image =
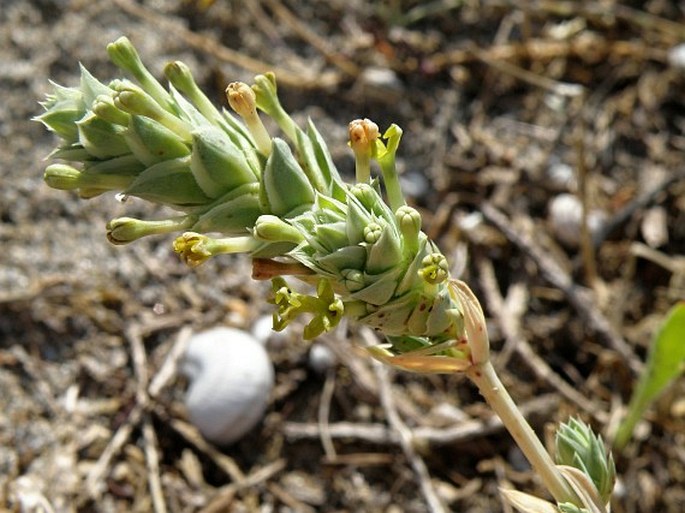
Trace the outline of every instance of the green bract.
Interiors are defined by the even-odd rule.
[[[605,446],[600,436],[596,435],[588,425],[572,417],[568,423],[562,423],[556,433],[555,441],[556,451],[556,460],[559,465],[565,465],[579,469],[590,478],[603,502],[608,503],[615,484],[616,476],[615,464],[612,456]]]
[[[171,84],[167,91],[143,65],[131,43],[124,37],[107,47],[111,60],[131,77],[103,84],[82,67],[80,87],[69,88],[55,85],[54,93],[42,104],[46,111],[36,118],[62,139],[51,157],[67,162],[49,165],[45,173],[46,184],[58,189],[75,190],[86,199],[111,190],[174,208],[180,213],[168,219],[142,220],[127,217],[111,220],[107,226],[108,239],[121,245],[148,235],[185,231],[174,243],[174,248],[189,265],[197,265],[220,253],[249,252],[255,259],[255,277],[274,279],[275,329],[281,329],[302,313],[311,317],[304,334],[309,339],[335,327],[344,314],[389,336],[389,345],[374,349],[376,356],[389,360],[412,349],[460,359],[469,358],[465,349],[462,304],[450,283],[446,259],[421,230],[421,216],[404,202],[395,168],[395,154],[403,131],[393,124],[381,140],[377,126],[366,119],[350,123],[350,137],[357,164],[357,184],[343,182],[318,131],[310,121],[303,131],[280,105],[274,74],[258,75],[252,88],[236,81],[227,88],[229,102],[241,119],[215,108],[198,88],[188,67],[177,61],[166,66],[165,73]],[[312,296],[295,292],[284,281],[283,275],[295,275],[316,288]],[[286,139],[269,136],[259,116],[259,111],[273,117]],[[384,184],[369,175],[369,163],[377,159]]]

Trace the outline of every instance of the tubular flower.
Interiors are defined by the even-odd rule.
[[[463,299],[450,278],[446,259],[421,230],[421,215],[404,202],[395,168],[395,155],[402,131],[394,125],[382,136],[372,120],[354,120],[349,125],[350,143],[357,162],[357,184],[344,184],[319,133],[311,122],[302,130],[280,105],[274,74],[258,75],[252,87],[236,81],[227,87],[228,102],[237,115],[216,109],[197,86],[188,67],[177,61],[164,68],[171,86],[165,89],[143,65],[134,47],[125,37],[107,46],[112,61],[130,77],[103,84],[82,67],[79,87],[57,86],[42,104],[46,111],[36,118],[62,139],[50,157],[65,162],[52,164],[45,171],[45,182],[56,189],[75,190],[85,199],[112,191],[173,207],[179,214],[167,219],[144,220],[124,217],[109,221],[106,235],[113,244],[126,244],[147,235],[181,232],[173,247],[187,264],[194,267],[219,254],[245,252],[254,257],[256,279],[274,279],[274,328],[281,329],[303,313],[311,319],[304,332],[307,339],[334,328],[345,315],[375,329],[388,337],[388,344],[371,350],[377,358],[414,370],[439,372],[468,365],[470,354],[465,339]],[[292,275],[314,287],[312,295],[294,292],[283,276]],[[269,135],[259,115],[271,116],[287,140]],[[460,360],[451,367],[442,363],[431,368],[429,355]],[[376,160],[383,179],[371,177],[371,163]]]

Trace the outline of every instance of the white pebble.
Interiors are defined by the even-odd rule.
[[[182,373],[189,378],[190,385],[186,395],[185,402],[191,422],[195,425],[206,439],[219,445],[227,445],[238,440],[255,426],[263,416],[274,384],[274,371],[268,355],[262,344],[250,334],[234,328],[218,327],[194,335],[189,341],[181,368]]]
[[[669,63],[672,67],[681,69],[685,69],[685,44],[680,44],[673,47],[669,50],[667,59]]]
[[[394,71],[388,68],[378,67],[370,67],[363,70],[359,78],[368,87],[370,87],[385,91],[401,92],[404,89],[402,83]]]
[[[291,340],[291,326],[286,326],[284,330],[280,331],[275,331],[273,328],[273,319],[271,315],[263,315],[255,320],[252,326],[251,332],[254,337],[264,345],[273,350],[278,350],[284,348]]]
[[[642,235],[647,245],[653,248],[657,248],[668,243],[669,238],[668,229],[668,214],[665,208],[661,206],[655,206],[648,209],[644,215],[640,226]]]
[[[580,241],[582,217],[582,203],[577,197],[571,194],[559,194],[550,202],[548,219],[552,230],[557,239],[565,245],[572,248],[577,247]],[[602,211],[596,210],[591,210],[588,215],[588,228],[591,234],[596,233],[601,227],[605,220],[606,216]]]
[[[576,187],[576,178],[574,169],[570,165],[560,162],[556,162],[547,168],[547,174],[549,179],[549,183],[557,190],[568,190]]]
[[[263,315],[256,319],[252,326],[251,332],[254,337],[263,344],[265,344],[274,332],[272,328],[273,321],[271,315]]]
[[[311,369],[320,374],[325,374],[326,372],[337,364],[337,358],[333,351],[324,344],[315,342],[310,348],[308,356],[308,364]]]

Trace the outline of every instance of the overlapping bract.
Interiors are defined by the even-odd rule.
[[[583,474],[587,475],[595,487],[601,503],[605,504],[609,503],[616,479],[616,470],[614,461],[610,451],[606,447],[601,437],[595,434],[589,425],[575,418],[571,418],[567,423],[563,423],[556,432],[555,441],[557,463],[581,470]]]
[[[407,206],[399,188],[394,159],[402,131],[394,125],[385,134],[387,143],[382,143],[376,126],[367,120],[357,120],[349,127],[358,167],[358,183],[349,186],[340,178],[322,137],[310,121],[302,131],[279,104],[274,75],[259,75],[252,87],[233,82],[227,90],[229,103],[242,119],[242,123],[230,113],[216,109],[196,85],[188,68],[180,62],[170,63],[164,71],[171,84],[167,90],[145,69],[131,43],[125,37],[107,47],[112,60],[133,78],[103,84],[82,67],[80,87],[68,88],[57,85],[43,105],[46,112],[37,118],[63,140],[50,157],[68,162],[49,165],[44,178],[51,187],[76,191],[87,199],[111,190],[171,207],[181,213],[168,219],[146,220],[123,217],[108,222],[108,239],[121,245],[151,234],[184,232],[173,245],[189,265],[197,265],[220,253],[248,252],[255,258],[277,259],[278,274],[295,274],[318,288],[315,297],[293,292],[282,278],[274,282],[275,327],[281,329],[303,312],[313,317],[305,333],[308,339],[334,327],[343,315],[351,316],[389,336],[392,343],[382,351],[389,357],[408,345],[417,349],[451,340],[463,342],[463,318],[458,299],[450,292],[446,259],[422,231],[419,212]],[[272,117],[288,140],[270,137],[261,123],[258,110]],[[368,176],[369,161],[375,157],[384,177],[386,203],[379,181]],[[442,353],[451,351],[448,343]]]

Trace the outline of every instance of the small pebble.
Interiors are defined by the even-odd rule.
[[[559,162],[550,165],[547,169],[547,174],[550,184],[557,190],[573,190],[576,186],[576,178],[574,168],[567,164]]]
[[[314,342],[310,348],[308,356],[308,364],[311,369],[317,373],[324,374],[330,369],[334,367],[337,363],[337,358],[333,351],[324,344]]]
[[[400,179],[401,187],[406,196],[413,198],[424,198],[430,191],[430,185],[425,174],[412,171],[401,174]]]
[[[577,247],[580,241],[582,217],[582,203],[577,197],[571,194],[559,194],[550,202],[548,218],[552,232],[559,241],[568,247],[573,248]],[[602,211],[596,210],[591,210],[588,215],[588,227],[591,234],[595,233],[601,228],[606,216]]]
[[[679,44],[671,48],[668,53],[668,62],[672,67],[681,69],[685,69],[685,43]]]
[[[642,220],[640,230],[645,241],[651,248],[657,248],[668,243],[669,238],[668,229],[668,214],[665,208],[661,206],[655,206],[646,210]]]
[[[273,349],[281,349],[291,342],[291,327],[287,326],[283,331],[275,331],[273,328],[273,320],[271,315],[263,315],[254,322],[251,331],[252,335],[259,341],[268,348]]]

